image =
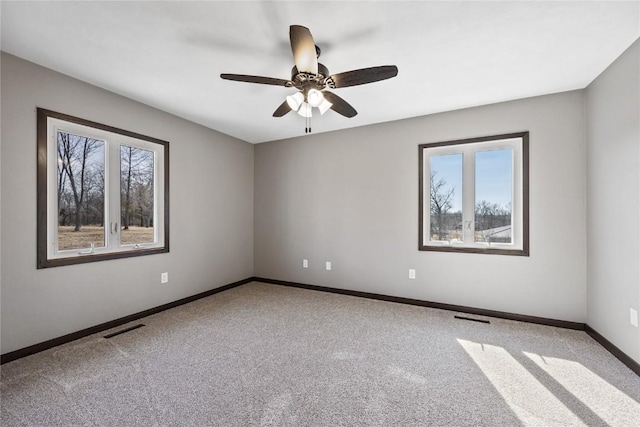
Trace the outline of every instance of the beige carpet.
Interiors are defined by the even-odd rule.
[[[257,283],[250,283],[123,326],[1,366],[1,426],[448,426],[572,426],[640,426],[640,378],[589,337],[587,333],[490,318],[491,325],[456,319],[453,312]],[[142,322],[145,326],[106,340],[104,335]]]

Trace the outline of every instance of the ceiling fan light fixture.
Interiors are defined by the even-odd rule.
[[[306,102],[304,102],[300,107],[299,111],[298,109],[298,114],[306,118],[310,118],[312,115],[312,108],[310,104]]]
[[[304,101],[304,97],[302,93],[298,92],[293,95],[290,95],[286,97],[286,101],[290,108],[294,111],[298,111],[300,107],[303,103]]]
[[[324,96],[322,92],[316,89],[310,89],[307,94],[307,102],[313,107],[319,107],[322,103],[324,100]]]
[[[318,107],[318,109],[320,110],[321,116],[333,106],[333,104],[325,99],[324,98],[322,102]]]

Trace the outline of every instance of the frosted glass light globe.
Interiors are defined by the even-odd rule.
[[[290,108],[294,111],[298,111],[304,100],[304,97],[301,92],[298,92],[293,95],[288,96],[287,95],[286,100]]]
[[[311,89],[308,91],[307,98],[307,102],[313,107],[318,107],[323,102],[324,98],[324,96],[321,91],[320,91],[316,89]]]

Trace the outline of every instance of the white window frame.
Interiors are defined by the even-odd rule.
[[[515,133],[468,139],[424,144],[419,145],[419,187],[420,191],[419,202],[419,251],[463,252],[529,256],[529,222],[528,146],[529,132]],[[512,170],[512,199],[511,213],[512,243],[494,242],[475,242],[475,153],[502,149],[511,149],[513,165]],[[431,157],[462,153],[462,214],[463,240],[439,241],[430,240],[431,220],[431,201],[430,197],[431,175]]]
[[[168,142],[55,112],[38,108],[38,268],[42,268],[167,252],[169,251],[168,186]],[[98,140],[104,143],[105,196],[104,205],[104,247],[94,247],[66,250],[58,250],[58,203],[57,196],[58,132],[69,133]],[[121,146],[144,149],[152,152],[154,160],[154,210],[153,219],[154,241],[149,243],[129,244],[121,244],[120,177]]]

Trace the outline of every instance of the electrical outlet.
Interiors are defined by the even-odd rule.
[[[630,308],[630,322],[634,327],[638,327],[638,311],[633,308]]]
[[[416,277],[416,270],[414,269],[409,269],[409,279],[415,279]]]
[[[303,263],[302,264],[303,268],[308,268],[308,261],[307,259],[303,259]]]
[[[169,279],[168,276],[168,272],[163,272],[165,273],[161,273],[161,284],[168,283]]]
[[[332,263],[328,261],[327,261],[325,265],[326,269],[327,271],[328,269],[328,271],[332,269]]]

